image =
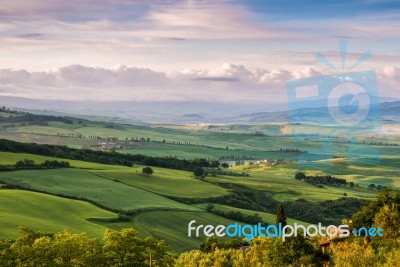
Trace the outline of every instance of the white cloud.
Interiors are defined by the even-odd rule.
[[[263,68],[249,69],[242,65],[225,63],[218,67],[207,69],[186,69],[179,72],[167,73],[157,72],[150,69],[122,66],[118,66],[110,69],[77,65],[68,66],[44,72],[31,72],[23,70],[0,69],[0,95],[7,96],[14,96],[39,99],[80,100],[104,101],[108,100],[164,101],[168,100],[183,101],[209,100],[225,102],[227,101],[258,102],[269,100],[276,102],[286,102],[286,93],[285,84],[287,80],[320,76],[324,74],[311,68],[307,68],[297,71],[292,71],[281,69],[268,70]],[[386,67],[377,70],[377,77],[381,96],[398,97],[400,85],[400,69],[395,67]]]
[[[384,96],[388,96],[392,97],[399,98],[400,92],[400,68],[394,67],[386,67],[376,70],[378,82],[378,89],[380,90],[380,94]]]
[[[206,78],[208,77],[213,78],[221,77],[226,78],[234,78],[239,81],[246,83],[253,84],[282,84],[289,80],[302,78],[309,77],[314,77],[322,75],[321,73],[311,68],[307,68],[300,71],[291,72],[287,70],[279,69],[272,69],[271,71],[261,68],[259,68],[252,70],[247,69],[244,65],[237,65],[226,63],[219,67],[207,70],[187,69],[183,70],[180,74],[187,77],[192,78],[197,78],[201,77]]]
[[[200,70],[188,69],[178,72],[165,74],[148,69],[120,66],[110,69],[74,65],[60,68],[45,72],[29,72],[25,70],[16,70],[4,69],[0,70],[0,95],[44,99],[77,100],[156,100],[160,101],[167,100],[206,100],[233,101],[259,101],[268,95],[274,95],[276,100],[283,100],[286,81],[294,78],[307,77],[311,75],[320,75],[317,71],[310,69],[298,72],[290,72],[286,70],[273,70],[269,71],[262,68],[251,70],[242,65],[224,63],[220,67]]]
[[[168,81],[164,73],[155,72],[149,69],[138,68],[123,66],[119,66],[113,69],[109,69],[93,67],[89,67],[78,65],[70,65],[72,66],[63,67],[47,72],[29,72],[25,70],[16,70],[4,69],[0,70],[0,82],[3,84],[22,84],[36,86],[71,87],[71,86],[108,88],[115,87],[132,87],[162,84]]]

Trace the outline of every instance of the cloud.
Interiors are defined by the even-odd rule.
[[[71,86],[92,88],[93,87],[108,88],[117,86],[118,87],[132,87],[154,85],[166,83],[167,79],[164,73],[156,72],[149,69],[129,67],[125,66],[118,66],[112,69],[89,67],[78,65],[73,65],[69,66],[63,67],[47,72],[29,72],[25,70],[16,70],[4,69],[0,70],[0,83],[5,84],[22,84],[36,86],[70,87]]]
[[[193,81],[207,81],[224,82],[236,82],[240,81],[240,79],[232,77],[199,77],[197,78],[192,78]]]
[[[285,19],[276,19],[280,16],[267,9],[262,12],[257,12],[248,4],[232,1],[169,1],[151,0],[147,1],[131,0],[91,0],[85,1],[73,0],[67,1],[57,0],[47,1],[25,0],[20,1],[10,0],[3,0],[0,9],[0,25],[3,47],[8,44],[8,47],[21,46],[36,46],[40,44],[37,39],[41,39],[45,36],[51,36],[59,41],[50,43],[46,40],[42,40],[43,46],[62,46],[66,48],[83,45],[99,47],[104,46],[112,47],[116,43],[120,46],[130,47],[133,43],[154,41],[173,40],[177,41],[188,40],[244,40],[303,41],[312,42],[333,37],[344,36],[355,38],[371,38],[394,37],[399,36],[398,23],[399,16],[395,14],[357,16],[354,20],[348,21],[332,18],[319,17],[309,20],[288,12],[293,9],[304,8],[303,5],[293,5],[290,10],[285,10],[292,16],[286,19],[284,9],[281,14]],[[16,32],[21,34],[13,34],[16,38],[25,39],[35,39],[36,42],[16,42],[3,39]],[[271,3],[271,8],[277,7],[275,3]],[[269,7],[262,4],[262,8]]]
[[[60,35],[72,37],[77,41],[91,37],[98,42],[104,42],[105,34],[115,39],[126,41],[131,40],[132,37],[144,40],[165,39],[177,41],[191,39],[199,40],[220,39],[275,39],[289,37],[276,28],[252,21],[255,15],[244,6],[221,1],[151,1],[144,3],[140,1],[123,1],[101,0],[101,4],[94,0],[82,2],[77,0],[65,1],[58,0],[50,1],[42,1],[26,0],[21,2],[5,0],[0,9],[0,21],[3,27],[9,30],[37,29],[46,34],[59,36]]]
[[[287,80],[321,76],[325,74],[309,67],[298,71],[291,71],[283,69],[275,69],[269,70],[261,68],[249,69],[242,65],[225,63],[218,67],[207,69],[185,69],[179,72],[164,73],[145,68],[140,68],[124,66],[119,66],[112,68],[89,67],[80,65],[73,65],[42,72],[31,72],[23,70],[0,69],[0,95],[41,99],[64,100],[117,101],[133,100],[138,101],[210,101],[252,103],[269,102],[284,103],[286,99],[286,84]],[[397,97],[400,86],[400,69],[395,67],[386,67],[377,70],[377,77],[381,96]]]
[[[160,5],[153,8],[144,19],[150,27],[140,33],[152,37],[161,37],[176,36],[177,38],[192,39],[274,39],[285,37],[281,32],[271,27],[265,25],[254,23],[251,19],[255,16],[242,5],[235,5],[222,1],[182,1],[172,5]]]
[[[169,37],[164,39],[175,41],[182,41],[187,40],[185,38],[173,37]]]
[[[262,68],[258,68],[253,70],[247,69],[244,65],[239,65],[224,63],[219,67],[206,70],[188,69],[183,70],[180,74],[184,76],[189,77],[193,80],[214,81],[225,81],[229,82],[236,81],[240,81],[244,83],[256,85],[279,84],[284,84],[287,80],[309,77],[314,77],[322,75],[321,73],[311,68],[306,68],[300,71],[296,71],[292,72],[288,70],[278,69],[274,69],[270,71]]]
[[[123,14],[129,11],[132,16],[135,12],[131,9],[133,8],[144,4],[139,0],[115,1],[117,0],[85,0],[87,1],[73,0],[66,1],[60,0],[45,0],[41,1],[31,0],[22,0],[18,1],[10,0],[2,0],[0,9],[1,19],[16,19],[21,20],[21,18],[28,19],[47,19],[74,20],[93,20],[100,17],[103,18],[117,18],[117,14]],[[152,4],[157,1],[148,0],[147,3]]]
[[[242,65],[224,63],[220,67],[208,69],[186,69],[180,72],[168,73],[157,72],[150,69],[124,66],[118,66],[111,69],[78,65],[67,66],[44,72],[31,72],[23,70],[0,69],[0,95],[14,96],[43,99],[76,100],[96,100],[100,101],[111,100],[156,100],[160,101],[171,100],[185,101],[192,100],[203,100],[218,99],[222,101],[260,101],[259,94],[275,94],[276,98],[282,97],[286,80],[298,77],[305,77],[320,74],[314,70],[308,69],[298,72],[291,72],[284,70],[270,70],[260,69],[251,70]]]
[[[298,61],[304,66],[314,66],[299,55],[294,63],[292,58],[269,57],[279,48],[297,51],[313,51],[317,45],[324,47],[325,43],[344,36],[365,40],[366,45],[370,39],[392,38],[391,47],[399,35],[397,17],[393,15],[388,19],[373,18],[373,24],[369,20],[371,15],[364,17],[356,16],[353,21],[340,20],[334,16],[326,18],[317,16],[310,19],[295,15],[288,17],[283,16],[289,14],[276,14],[268,9],[269,5],[276,6],[276,3],[262,4],[263,10],[256,10],[248,3],[241,1],[218,1],[204,0],[200,1],[122,0],[93,0],[83,1],[73,0],[67,1],[55,0],[47,1],[24,0],[20,1],[4,0],[0,7],[0,43],[3,52],[0,53],[2,60],[0,67],[14,67],[40,70],[72,64],[91,65],[109,67],[118,64],[138,64],[165,71],[182,69],[189,62],[193,62],[191,67],[208,65],[227,61],[256,66],[262,61],[256,58],[238,59],[241,54],[262,54],[268,63],[268,68],[288,69],[291,64],[295,70]],[[263,80],[268,81],[275,78],[266,75]],[[57,61],[50,60],[57,57]],[[313,54],[310,59],[315,59]]]
[[[387,96],[392,97],[399,98],[400,90],[400,68],[394,67],[386,67],[376,70],[378,82],[378,88],[380,91],[381,96]]]
[[[193,81],[224,82],[241,82],[245,84],[265,84],[272,83],[274,84],[283,83],[288,80],[322,75],[321,73],[311,68],[307,68],[300,71],[291,72],[287,70],[275,69],[270,71],[261,68],[250,70],[243,65],[239,65],[224,63],[219,67],[207,69],[186,69],[180,72],[165,73],[161,72],[157,72],[147,68],[139,68],[122,65],[110,69],[97,67],[90,67],[79,65],[73,65],[59,68],[45,72],[29,72],[25,70],[0,69],[0,84],[20,84],[36,86],[69,87],[108,88],[121,87],[130,88],[134,88],[146,86],[169,86],[174,83]]]
[[[40,33],[26,33],[28,34],[23,34],[15,35],[16,38],[33,39],[39,39],[45,37],[45,35]]]
[[[76,65],[65,67],[59,69],[54,73],[60,82],[66,85],[81,86],[94,87],[92,86],[109,87],[119,86],[126,87],[131,87],[152,85],[165,83],[167,80],[165,74],[153,71],[149,69],[129,67],[125,66],[119,66],[113,69],[97,68]]]

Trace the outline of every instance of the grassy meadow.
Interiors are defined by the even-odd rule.
[[[133,211],[139,209],[157,208],[162,209],[195,210],[197,208],[180,203],[132,186],[128,186],[124,184],[97,176],[84,170],[74,169],[58,169],[56,170],[32,170],[4,173],[0,173],[0,181],[12,183],[24,188],[36,190],[47,193],[90,200],[95,203],[114,210]]]
[[[40,193],[21,190],[14,190],[2,189],[0,192],[0,203],[1,223],[0,236],[4,239],[15,239],[18,235],[18,226],[28,227],[38,231],[55,232],[67,229],[76,232],[86,232],[95,237],[101,238],[105,227],[90,220],[104,220],[117,218],[117,214],[100,208],[84,201],[67,199]]]
[[[162,195],[184,198],[196,198],[215,197],[228,194],[227,190],[212,184],[203,182],[197,179],[194,179],[193,174],[185,171],[173,170],[158,168],[152,168],[155,172],[151,175],[145,175],[141,173],[142,166],[136,166],[129,170],[110,170],[90,171],[93,173],[105,178],[113,180],[117,180],[123,183]]]

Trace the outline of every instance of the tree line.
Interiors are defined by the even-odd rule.
[[[304,181],[318,187],[322,187],[322,185],[341,186],[360,187],[360,185],[353,182],[347,182],[347,180],[343,178],[338,178],[334,176],[328,175],[318,175],[312,176],[306,175],[302,172],[297,172],[295,175],[295,179]],[[379,191],[383,191],[388,187],[380,185],[371,184],[367,186],[367,189]]]
[[[309,176],[311,175],[306,176],[304,173],[300,172],[299,172],[295,174],[295,179],[304,181],[311,184],[318,184],[337,185],[346,185],[347,183],[346,179],[340,178],[335,177],[330,175],[321,175]]]
[[[18,161],[13,165],[0,165],[0,171],[11,171],[22,170],[43,169],[49,169],[64,168],[68,168],[70,167],[70,163],[66,161],[50,160],[46,160],[40,164],[36,164],[34,160],[30,159],[24,159]]]
[[[23,143],[4,139],[0,139],[0,151],[19,153],[26,153],[52,157],[100,163],[114,165],[121,165],[131,167],[134,163],[138,164],[150,166],[167,168],[181,170],[193,171],[197,167],[216,167],[220,165],[219,161],[202,159],[201,158],[188,160],[184,159],[179,159],[175,157],[154,157],[138,154],[134,155],[130,154],[124,154],[112,151],[97,151],[86,149],[77,149],[64,146],[30,143]]]

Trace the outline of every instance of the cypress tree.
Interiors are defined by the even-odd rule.
[[[286,224],[287,226],[286,218],[284,212],[283,205],[281,204],[278,208],[277,214],[276,217],[276,225],[278,228],[279,224],[280,222],[283,228]]]

